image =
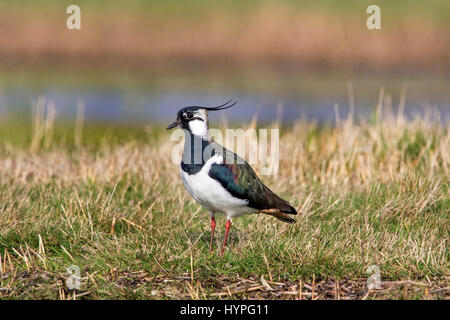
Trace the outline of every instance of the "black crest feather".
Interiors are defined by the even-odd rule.
[[[207,107],[203,108],[209,111],[216,111],[230,108],[237,104],[237,101],[233,102],[233,99],[231,99],[223,104],[215,107]]]

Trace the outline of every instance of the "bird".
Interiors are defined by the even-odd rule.
[[[216,107],[194,106],[188,106],[179,110],[175,121],[165,129],[170,130],[177,127],[183,129],[185,135],[183,152],[180,165],[180,172],[182,181],[186,189],[197,202],[210,213],[211,229],[210,252],[213,252],[214,231],[216,227],[215,214],[222,214],[226,215],[225,233],[220,255],[224,254],[232,219],[243,215],[260,213],[271,215],[284,222],[291,223],[296,221],[288,215],[296,215],[297,211],[288,202],[274,193],[260,180],[255,172],[244,159],[222,146],[211,138],[209,131],[208,112],[223,110],[233,107],[237,102],[230,100],[225,103]]]

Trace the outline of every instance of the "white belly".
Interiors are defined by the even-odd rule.
[[[233,197],[219,182],[211,178],[208,173],[213,163],[222,163],[222,156],[216,155],[207,161],[203,167],[198,173],[190,175],[180,168],[182,180],[187,190],[194,198],[198,202],[209,211],[213,213],[223,213],[229,218],[235,217],[243,214],[256,212],[256,210],[248,207],[248,200],[244,200]]]

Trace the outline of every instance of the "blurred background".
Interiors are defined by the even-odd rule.
[[[28,119],[32,114],[32,105],[44,97],[51,103],[58,121],[75,119],[82,109],[85,123],[134,124],[172,121],[179,108],[188,105],[218,105],[232,98],[239,100],[239,111],[228,110],[224,113],[230,121],[247,122],[257,113],[259,122],[271,121],[278,116],[286,125],[300,118],[313,119],[323,123],[334,121],[336,106],[343,118],[354,105],[357,117],[369,117],[378,103],[380,89],[384,88],[384,100],[395,111],[406,95],[405,112],[409,117],[429,109],[438,110],[443,121],[450,119],[450,0],[387,0],[373,1],[351,0],[294,1],[234,0],[213,1],[201,0],[129,0],[125,1],[1,0],[0,5],[0,117],[4,122],[12,119]],[[381,7],[381,30],[367,30],[367,6],[375,3]],[[81,7],[81,30],[68,30],[66,7],[75,3]]]

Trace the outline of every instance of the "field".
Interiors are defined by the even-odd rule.
[[[212,1],[199,0],[191,1],[131,0],[124,3],[120,1],[80,1],[82,16],[82,26],[80,31],[66,30],[65,19],[69,16],[64,12],[71,1],[42,0],[38,1],[7,1],[0,3],[0,65],[9,68],[19,68],[41,66],[70,68],[107,66],[116,69],[134,69],[151,68],[157,65],[170,66],[176,69],[181,66],[194,68],[201,65],[226,67],[235,64],[248,68],[255,65],[264,65],[288,68],[294,66],[305,68],[338,68],[347,70],[374,69],[406,69],[411,68],[441,70],[449,67],[450,29],[450,4],[445,0],[421,1],[417,0],[379,1],[382,14],[382,30],[374,32],[366,29],[367,7],[371,2],[355,0],[296,1],[288,0],[274,1],[256,0],[234,1]]]
[[[209,215],[193,201],[182,185],[177,166],[169,160],[174,143],[161,125],[125,126],[83,123],[81,115],[75,123],[55,123],[50,107],[45,114],[43,100],[30,121],[3,119],[0,132],[0,299],[184,299],[270,298],[275,299],[441,299],[450,297],[448,236],[450,223],[449,175],[450,171],[450,130],[433,115],[408,120],[401,114],[393,114],[380,103],[370,120],[339,119],[334,125],[318,125],[313,122],[299,121],[291,127],[282,127],[280,142],[280,167],[277,175],[261,177],[270,188],[291,201],[300,213],[295,224],[285,224],[269,216],[255,215],[234,220],[229,248],[222,257],[218,255],[225,220],[219,217],[214,254],[209,253]],[[82,285],[76,290],[67,289],[68,266],[80,267]],[[371,275],[367,270],[372,265],[379,266],[382,284],[380,289],[367,290],[366,282]],[[212,119],[212,127],[219,121]],[[259,126],[255,121],[248,126]]]

